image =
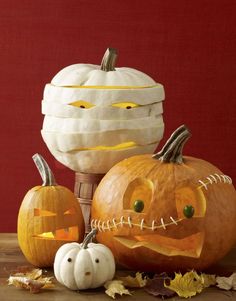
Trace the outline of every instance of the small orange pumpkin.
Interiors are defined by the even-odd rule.
[[[53,265],[55,255],[60,246],[67,242],[77,241],[81,242],[84,237],[84,222],[80,206],[74,194],[67,188],[63,186],[57,185],[54,176],[45,160],[38,154],[34,154],[33,159],[43,180],[43,184],[41,186],[37,186],[29,190],[22,201],[18,216],[18,239],[21,250],[29,262],[38,267],[47,267]]]
[[[235,242],[236,236],[236,193],[231,179],[210,163],[200,159],[182,156],[183,145],[190,136],[190,133],[186,126],[182,126],[174,132],[161,151],[153,156],[149,154],[131,157],[115,165],[105,176],[100,183],[95,193],[92,205],[92,228],[98,228],[97,240],[106,245],[111,249],[118,263],[132,269],[146,271],[173,271],[191,269],[204,269],[218,260],[228,252]]]

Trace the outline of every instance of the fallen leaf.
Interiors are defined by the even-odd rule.
[[[233,273],[231,276],[227,277],[216,277],[217,288],[218,286],[220,289],[229,290],[236,290],[236,273]]]
[[[118,280],[121,280],[124,286],[129,287],[137,288],[144,287],[147,283],[147,277],[144,277],[143,279],[142,273],[138,272],[137,272],[135,276],[136,277],[129,276],[131,275],[124,277],[117,277]]]
[[[123,295],[123,294],[127,295],[131,295],[131,294],[124,286],[121,280],[113,280],[111,281],[107,281],[104,285],[104,286],[106,289],[105,293],[109,296],[113,298],[114,300],[116,294]]]
[[[204,288],[207,288],[208,287],[216,284],[216,276],[214,275],[202,273],[200,276],[201,278],[202,283]]]
[[[41,289],[50,288],[54,287],[54,283],[53,285],[52,280],[53,277],[44,277],[42,274],[42,270],[40,269],[33,269],[33,270],[25,272],[26,273],[18,272],[9,277],[8,281],[8,285],[13,285],[17,287],[25,289],[30,290],[31,293],[36,293],[40,292]]]
[[[175,273],[175,277],[174,279],[170,281],[170,285],[167,285],[165,281],[164,286],[174,291],[181,297],[188,298],[194,296],[198,293],[199,293],[203,290],[204,286],[203,286],[201,277],[194,271],[189,271],[191,272],[188,272],[183,275],[180,273]]]
[[[163,274],[155,274],[153,278],[148,280],[148,282],[145,288],[144,288],[146,292],[156,297],[159,296],[163,298],[167,297],[171,297],[175,295],[175,292],[164,286],[164,282],[167,280],[171,280],[171,278],[165,273],[161,273]]]

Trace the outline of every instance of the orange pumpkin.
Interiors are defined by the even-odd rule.
[[[227,253],[235,242],[236,234],[236,193],[229,176],[223,174],[218,168],[203,160],[191,157],[182,156],[183,145],[190,136],[190,133],[186,126],[180,126],[171,136],[161,151],[153,156],[149,154],[136,156],[124,160],[114,166],[105,176],[97,188],[92,205],[92,228],[98,228],[97,240],[106,245],[111,249],[118,263],[132,269],[144,271],[173,271],[190,269],[194,268],[200,270],[205,268],[217,261]]]
[[[18,220],[18,240],[22,251],[28,261],[34,265],[41,267],[47,267],[53,265],[55,255],[58,249],[66,242],[78,241],[82,241],[84,237],[84,222],[80,206],[74,194],[68,188],[56,184],[55,179],[49,167],[44,159],[39,154],[35,154],[33,159],[42,177],[43,181],[42,186],[36,186],[28,191],[23,200],[19,211]]]

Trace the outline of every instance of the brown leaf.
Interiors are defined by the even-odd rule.
[[[27,273],[18,272],[9,277],[8,282],[9,285],[13,285],[17,287],[25,289],[30,290],[31,293],[36,293],[40,292],[41,289],[50,288],[54,287],[52,280],[53,277],[44,277],[42,274],[42,270],[40,269],[34,269],[30,271],[25,272]]]
[[[150,294],[157,297],[158,296],[165,298],[171,297],[175,295],[175,293],[174,291],[169,289],[164,286],[164,282],[169,280],[170,282],[171,278],[165,273],[161,273],[163,274],[155,274],[153,278],[154,279],[149,279],[147,284],[145,288],[145,291]]]

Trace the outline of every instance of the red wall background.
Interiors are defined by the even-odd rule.
[[[31,157],[35,152],[41,153],[47,160],[54,172],[59,183],[73,189],[74,181],[74,173],[56,162],[45,146],[40,134],[43,117],[41,113],[41,102],[44,86],[59,70],[68,65],[76,63],[94,63],[99,64],[106,47],[115,47],[120,51],[117,65],[136,68],[152,76],[155,80],[164,84],[166,93],[166,99],[164,104],[165,136],[162,143],[177,126],[186,122],[194,135],[185,147],[185,153],[211,161],[236,181],[236,166],[235,162],[236,144],[235,140],[236,120],[235,94],[236,82],[236,1],[232,0],[177,0],[147,0],[143,1],[91,0],[0,0],[0,55],[1,151],[0,177],[1,193],[0,232],[16,231],[16,225],[18,209],[25,194],[31,187],[42,182]]]

